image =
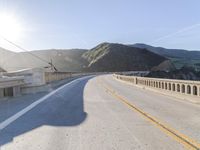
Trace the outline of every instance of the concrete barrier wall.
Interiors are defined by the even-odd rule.
[[[81,76],[88,75],[94,75],[98,73],[77,73],[63,72],[45,72],[45,82],[48,83],[55,81],[57,81],[69,78]]]
[[[129,82],[134,84],[137,85],[154,89],[154,90],[170,92],[172,93],[192,96],[195,97],[200,97],[200,81],[181,80],[166,79],[152,78],[143,77],[129,76],[114,74],[113,76],[118,79],[121,80]]]
[[[48,83],[55,81],[57,81],[72,77],[72,73],[64,72],[45,72],[45,82]]]
[[[39,92],[48,91],[49,88],[52,88],[48,85],[54,84],[54,81],[59,81],[64,80],[70,78],[78,77],[88,75],[94,75],[103,74],[101,73],[88,73],[72,72],[74,73],[68,72],[45,72],[45,69],[41,68],[32,68],[28,69],[20,70],[13,72],[8,72],[1,74],[4,76],[10,78],[8,79],[19,78],[23,78],[22,81],[24,83],[19,85],[21,86],[16,86],[12,81],[12,85],[9,84],[9,82],[6,82],[6,84],[3,84],[0,79],[0,98],[3,92],[4,94],[6,90],[9,91],[10,91],[10,86],[13,90],[11,91],[15,94],[12,95],[18,95],[14,93],[18,93],[20,92],[23,94],[34,93]],[[7,85],[9,89],[7,90],[8,89],[5,90],[6,87],[7,89]],[[1,86],[2,84],[2,88]]]
[[[51,91],[52,89],[52,84],[53,86],[55,82],[59,82],[58,83],[63,80],[63,82],[65,82],[64,80],[69,79],[76,76],[80,76],[84,74],[78,73],[61,72],[46,72],[42,71],[40,75],[40,80],[42,76],[43,78],[44,76],[43,80],[41,80],[43,84],[35,84],[33,87],[33,84],[27,84],[21,88],[23,90],[21,90],[23,94],[34,93],[40,92]],[[37,76],[33,76],[31,75],[33,79],[30,81],[34,81],[36,80],[35,77]]]

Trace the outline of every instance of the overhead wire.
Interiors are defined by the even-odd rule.
[[[1,38],[9,43],[22,50],[23,51],[27,52],[31,55],[40,60],[46,63],[52,67],[50,68],[52,68],[56,71],[58,71],[56,67],[53,65],[52,61],[50,62],[42,58],[37,55],[33,54],[33,53],[26,49],[11,41],[4,37],[5,36],[0,35]]]

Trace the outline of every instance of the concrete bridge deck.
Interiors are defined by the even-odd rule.
[[[105,150],[112,149],[119,150],[123,149],[130,150],[134,149],[138,150],[145,149],[151,150],[160,149],[166,150],[193,149],[199,148],[200,136],[200,106],[186,101],[180,101],[179,99],[170,97],[142,89],[116,80],[110,75],[105,75],[96,77],[92,76],[77,79],[50,93],[44,97],[33,101],[25,105],[17,112],[0,123],[0,142],[1,150],[33,150],[37,149],[46,150],[73,150]],[[154,121],[148,119],[147,114],[161,123],[168,128],[180,134],[181,140],[173,134],[170,134]],[[8,111],[12,111],[12,107],[18,107],[21,105],[9,105]],[[189,141],[189,145],[184,139]],[[136,108],[135,110],[132,106]]]

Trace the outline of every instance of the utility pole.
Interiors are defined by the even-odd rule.
[[[51,58],[50,63],[51,67],[50,65],[52,72],[53,70],[53,62]]]
[[[52,58],[49,63],[50,67],[53,72],[55,71],[59,71],[57,69],[53,64]]]

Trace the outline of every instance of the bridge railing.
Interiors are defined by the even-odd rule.
[[[145,77],[129,76],[114,74],[113,76],[118,79],[121,80],[129,82],[136,85],[140,85],[141,86],[150,88],[161,91],[166,91],[178,94],[183,94],[191,96],[200,97],[200,81],[181,80],[168,79],[152,78]]]

